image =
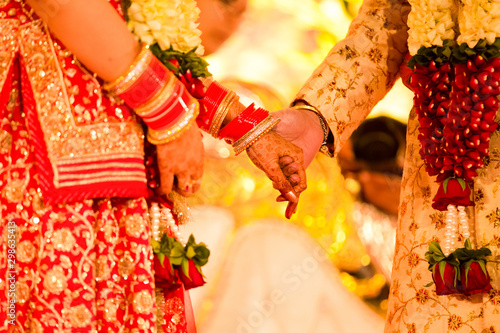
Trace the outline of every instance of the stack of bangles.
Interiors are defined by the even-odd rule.
[[[267,110],[260,108],[255,108],[253,103],[249,106],[235,118],[222,128],[223,121],[233,104],[239,102],[239,97],[233,92],[228,90],[214,80],[208,88],[204,97],[201,101],[204,106],[204,112],[198,117],[197,122],[200,128],[206,131],[215,138],[224,139],[227,143],[232,144],[236,155],[244,151],[279,123],[280,119],[275,119]]]
[[[197,100],[190,95],[183,84],[149,50],[148,46],[144,46],[126,74],[120,77],[113,82],[105,84],[104,88],[123,100],[144,121],[148,128],[147,139],[154,144],[160,144],[169,142],[180,136],[195,120],[199,112],[199,106]]]

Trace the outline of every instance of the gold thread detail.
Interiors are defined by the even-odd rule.
[[[281,119],[274,119],[272,115],[270,115],[260,123],[253,129],[241,137],[241,138],[234,142],[233,147],[236,155],[237,155],[244,151],[252,145],[275,126],[279,123]]]

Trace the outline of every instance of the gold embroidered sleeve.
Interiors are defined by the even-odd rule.
[[[303,100],[318,109],[328,123],[334,137],[336,155],[354,130],[366,117],[378,101],[382,99],[398,77],[399,67],[407,51],[407,27],[406,22],[410,7],[405,0],[365,0],[358,15],[351,24],[346,38],[334,46],[325,59],[316,69],[297,95],[295,100]]]

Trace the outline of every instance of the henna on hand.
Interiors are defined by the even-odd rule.
[[[158,165],[161,182],[161,190],[163,194],[168,194],[174,189],[184,196],[188,196],[194,193],[199,189],[201,179],[203,174],[204,150],[201,133],[197,125],[193,123],[190,128],[178,138],[168,143],[157,145],[157,153]]]
[[[271,131],[263,136],[246,151],[251,160],[259,169],[263,170],[273,183],[274,188],[280,191],[282,197],[289,202],[285,215],[289,219],[296,211],[300,194],[307,188],[307,184],[302,149],[286,140],[275,132]],[[294,175],[293,184],[289,177]],[[285,164],[281,159],[284,158]]]

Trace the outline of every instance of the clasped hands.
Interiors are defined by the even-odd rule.
[[[318,118],[311,111],[291,109],[285,109],[272,113],[277,117],[281,118],[281,122],[271,131],[264,135],[247,150],[247,154],[253,163],[266,174],[280,194],[277,199],[278,202],[289,201],[284,215],[289,219],[296,212],[300,194],[307,188],[307,183],[305,169],[311,162],[322,143],[323,133]],[[161,180],[161,189],[163,193],[167,194],[174,190],[185,196],[191,195],[199,189],[201,177],[203,172],[204,152],[200,130],[194,123],[185,133],[175,140],[157,146],[158,164]]]

